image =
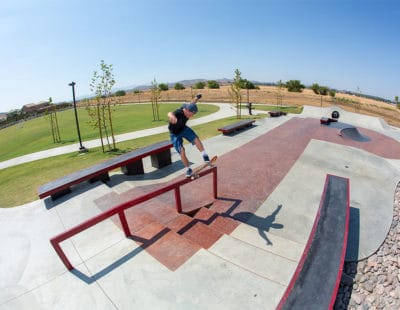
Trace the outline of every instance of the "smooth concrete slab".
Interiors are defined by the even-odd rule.
[[[305,247],[305,243],[299,243],[286,238],[284,238],[272,232],[266,231],[254,226],[250,224],[241,224],[229,235],[237,239],[252,245],[258,248],[271,253],[277,255],[294,262],[298,262],[300,259]]]
[[[17,208],[7,209],[0,209],[0,240],[2,248],[0,255],[0,308],[3,303],[23,295],[51,281],[67,271],[51,246],[49,239],[58,233],[65,230],[55,210],[46,210],[43,206],[43,202],[39,200]],[[69,259],[75,264],[82,261],[70,241],[64,243],[64,247],[70,254]]]
[[[101,182],[97,182],[89,185],[82,185],[82,188],[75,190],[70,199],[66,199],[64,203],[55,208],[63,224],[64,228],[60,233],[77,225],[103,212],[94,201],[98,198],[113,191],[105,184]],[[95,255],[110,246],[118,242],[126,236],[124,234],[111,218],[110,218],[76,235],[68,240],[73,243],[75,250],[79,252],[80,257],[84,260]],[[69,258],[69,251],[65,250],[65,251]],[[65,242],[61,243],[63,249]]]
[[[272,281],[286,286],[288,285],[297,266],[297,262],[288,259],[245,242],[239,239],[224,235],[211,248],[207,249],[212,253],[242,268]],[[281,267],[285,265],[285,269]]]
[[[128,259],[122,264],[97,280],[100,285],[118,309],[166,309],[170,308],[177,309],[242,309],[246,308],[259,309],[274,309],[279,301],[277,297],[283,294],[284,286],[267,280],[253,273],[243,269],[202,249],[179,269],[173,272],[164,267],[144,251],[135,251],[130,242],[126,241],[115,246],[88,261],[87,265],[92,272],[96,272],[108,265],[104,258],[112,258],[111,261],[115,261],[126,255],[131,255],[132,259]]]
[[[265,203],[256,211],[255,216],[266,216],[275,208],[277,203],[283,206],[280,212],[281,223],[286,229],[274,230],[274,233],[280,236],[303,244],[308,238],[320,201],[326,176],[327,173],[348,178],[350,179],[350,207],[359,209],[360,225],[357,248],[352,250],[352,257],[347,257],[347,260],[359,259],[372,255],[384,240],[390,227],[393,213],[393,193],[400,177],[399,171],[387,160],[358,149],[342,146],[335,144],[316,140],[312,140],[299,159]]]
[[[83,309],[114,310],[118,309],[107,296],[98,284],[88,285],[83,281],[79,280],[76,276],[71,273],[64,271],[64,272],[39,286],[39,285],[26,292],[26,293],[11,299],[0,305],[0,310],[32,309],[30,310],[55,309]]]

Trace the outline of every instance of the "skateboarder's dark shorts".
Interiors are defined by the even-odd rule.
[[[170,136],[172,143],[178,153],[180,154],[181,149],[183,146],[183,138],[184,138],[192,144],[194,144],[194,140],[198,137],[197,136],[193,130],[187,126],[185,126],[183,130],[179,134],[175,134],[171,133]]]

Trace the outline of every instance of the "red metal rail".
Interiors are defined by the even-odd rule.
[[[172,183],[154,191],[118,205],[92,218],[87,220],[52,238],[50,241],[56,252],[68,270],[72,270],[74,268],[68,259],[60,245],[61,242],[115,215],[118,214],[126,237],[132,236],[131,234],[125,214],[125,210],[135,206],[138,204],[149,200],[174,189],[177,212],[182,213],[181,197],[180,192],[180,187],[190,182],[194,181],[189,178],[185,178]],[[217,199],[217,168],[216,166],[199,173],[199,178],[213,172],[213,190],[214,198]]]

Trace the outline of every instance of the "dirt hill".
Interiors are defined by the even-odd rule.
[[[394,105],[379,101],[342,93],[336,93],[335,97],[318,95],[309,89],[305,89],[302,93],[288,92],[285,88],[281,92],[283,105],[299,106],[308,105],[322,107],[336,105],[348,111],[353,112],[381,117],[389,124],[400,128],[400,110]],[[202,93],[203,97],[201,102],[231,102],[228,90],[230,86],[226,85],[218,89],[205,89],[199,90],[188,88],[181,90],[171,89],[167,91],[162,91],[160,101],[188,101],[197,93]],[[242,90],[242,102],[248,103],[247,101],[257,104],[277,105],[278,88],[273,86],[260,86],[260,90],[249,90],[248,95],[246,90]],[[150,91],[144,91],[138,94],[132,93],[127,93],[126,96],[119,97],[122,103],[135,102],[149,102],[151,97]]]

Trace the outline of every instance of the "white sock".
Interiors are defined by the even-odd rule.
[[[201,152],[202,156],[208,156],[207,152],[204,150]]]

